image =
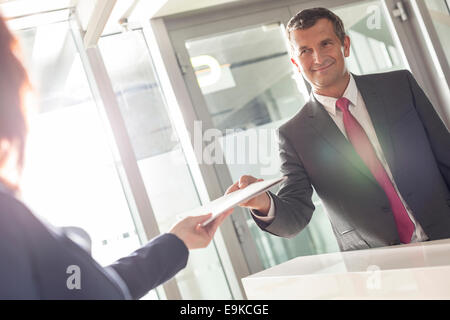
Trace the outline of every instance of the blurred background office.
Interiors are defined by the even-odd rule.
[[[343,0],[94,0],[0,0],[0,10],[8,20],[8,24],[20,41],[26,65],[30,73],[37,99],[27,149],[29,161],[25,164],[22,198],[36,213],[55,225],[82,227],[92,237],[92,256],[103,265],[130,253],[151,238],[168,230],[180,215],[222,195],[243,173],[266,179],[278,176],[278,149],[274,130],[295,114],[309,97],[307,84],[294,74],[284,33],[284,25],[298,10],[323,5],[341,17],[352,40],[352,49],[348,64],[354,74],[363,74],[402,69],[410,69],[430,98],[445,123],[450,125],[450,0],[377,0],[365,1]],[[314,196],[316,211],[308,228],[293,239],[281,239],[260,231],[245,210],[239,207],[223,225],[208,249],[191,252],[188,266],[172,280],[148,294],[144,299],[241,299],[246,297],[239,279],[298,256],[335,252],[339,250],[325,212],[318,197]],[[207,163],[196,150],[199,137],[198,123],[202,130],[217,129],[215,142],[200,135],[203,150],[211,143],[218,143],[224,158],[223,163]],[[244,141],[257,141],[256,150],[252,144]]]

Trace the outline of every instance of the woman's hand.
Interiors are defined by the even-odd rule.
[[[210,213],[205,215],[197,216],[193,216],[187,217],[182,220],[173,226],[169,232],[175,235],[179,238],[184,242],[188,249],[192,249],[203,248],[207,247],[211,241],[217,229],[226,217],[227,217],[232,213],[234,209],[233,208],[223,213],[204,227],[201,226],[202,223],[210,218],[212,214]]]

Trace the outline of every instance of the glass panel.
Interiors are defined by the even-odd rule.
[[[347,58],[347,63],[350,71],[356,74],[361,74],[385,72],[406,68],[401,58],[400,52],[393,39],[389,25],[380,1],[365,1],[365,2],[351,5],[339,8],[333,10],[343,21],[347,32],[351,39],[351,53],[349,58]]]
[[[449,64],[450,64],[450,36],[449,38],[450,30],[450,1],[446,0],[424,0],[431,16],[433,24],[437,33],[446,57]]]
[[[30,73],[38,99],[39,109],[32,122],[28,143],[23,185],[23,200],[39,215],[56,226],[78,226],[88,232],[92,240],[92,255],[102,265],[108,264],[138,248],[140,244],[111,150],[111,144],[91,93],[79,55],[77,51],[67,22],[63,22],[15,32],[21,42],[26,65]]]
[[[251,27],[189,40],[185,43],[201,91],[214,125],[220,132],[216,133],[232,179],[236,181],[242,175],[247,174],[266,179],[278,176],[280,163],[275,132],[277,128],[299,111],[308,98],[304,82],[292,68],[284,34],[284,26],[276,25],[264,25]],[[359,74],[388,71],[404,68],[400,54],[391,36],[387,21],[379,1],[368,1],[339,8],[335,11],[343,20],[352,39],[352,55],[347,61],[350,71]],[[318,196],[314,192],[313,201],[316,207],[313,217],[307,228],[293,239],[283,239],[261,231],[248,213],[247,221],[265,268],[275,265],[298,256],[339,251],[337,243],[325,210]]]
[[[187,41],[186,45],[197,77],[198,83],[206,101],[211,117],[216,128],[223,130],[236,128],[245,129],[256,127],[288,118],[298,111],[298,105],[304,102],[304,97],[299,93],[293,80],[292,68],[288,58],[288,54],[281,25],[272,25],[255,27],[239,31]]]
[[[295,114],[304,103],[308,94],[304,83],[301,79],[296,83],[284,36],[283,26],[275,24],[253,27],[242,30],[187,41],[186,45],[202,92],[215,127],[222,131],[218,138],[233,181],[238,180],[241,175],[247,174],[266,179],[272,178],[280,175],[279,170],[280,163],[276,135],[276,129]],[[248,212],[247,216],[247,224],[254,238],[265,269],[266,268],[298,256],[338,250],[336,241],[332,235],[331,227],[320,202],[316,197],[317,209],[309,226],[294,239],[285,239],[273,236],[259,229]]]
[[[176,132],[173,127],[167,112],[165,103],[142,32],[139,30],[101,38],[99,44],[101,52],[119,102],[120,109],[126,125],[146,188],[161,232],[166,232],[178,220],[177,216],[200,205],[198,196]],[[215,247],[212,243],[207,249],[191,251],[187,267],[176,276],[183,299],[232,299],[231,294]]]

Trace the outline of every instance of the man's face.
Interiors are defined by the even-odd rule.
[[[350,43],[350,39],[346,37],[343,45],[335,32],[333,24],[330,20],[324,18],[317,21],[315,25],[305,30],[296,30],[291,33],[291,42],[294,50],[293,53],[294,57],[292,61],[303,75],[316,91],[321,91],[334,86],[347,75],[347,69],[345,63],[345,57],[349,57]]]

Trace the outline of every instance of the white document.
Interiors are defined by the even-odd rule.
[[[186,213],[186,215],[191,216],[195,216],[210,213],[213,215],[206,221],[201,225],[204,226],[211,222],[221,214],[229,209],[234,207],[241,203],[245,202],[258,195],[266,191],[272,187],[280,183],[286,179],[286,177],[282,177],[280,178],[272,179],[253,183],[243,189],[238,190],[229,194],[223,196],[190,212]]]

